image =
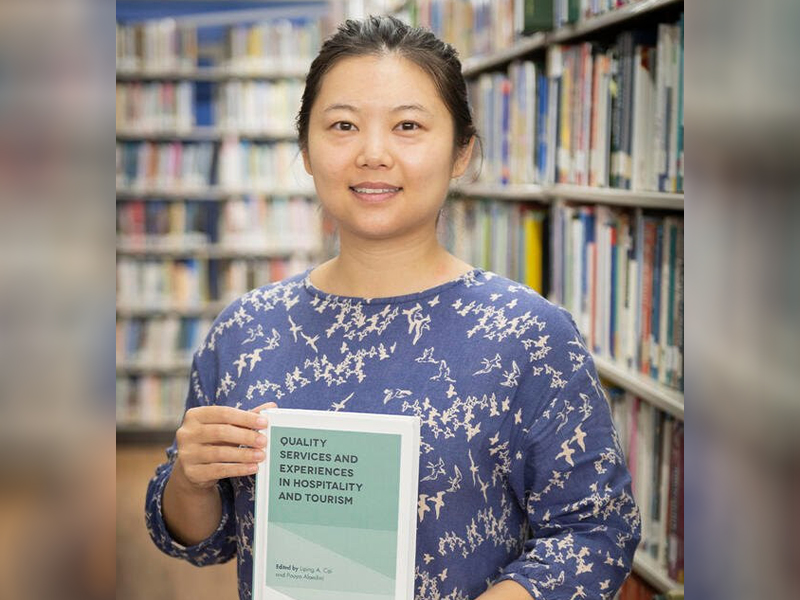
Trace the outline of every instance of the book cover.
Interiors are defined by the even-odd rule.
[[[409,600],[413,599],[420,422],[417,417],[268,408],[264,413],[269,417],[267,455],[256,476],[253,600],[343,600],[355,597],[365,600]]]

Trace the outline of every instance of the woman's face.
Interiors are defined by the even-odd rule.
[[[338,224],[343,236],[374,240],[434,235],[436,217],[446,195],[450,179],[462,175],[467,166],[472,145],[455,157],[452,117],[437,92],[433,81],[419,66],[404,58],[391,54],[383,56],[361,56],[342,59],[325,75],[310,114],[307,152],[303,153],[305,169],[313,176],[317,193],[323,205]]]

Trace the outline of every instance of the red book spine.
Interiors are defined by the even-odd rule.
[[[683,548],[684,542],[683,538],[684,520],[684,437],[683,433],[684,429],[683,423],[676,422],[673,431],[670,458],[670,469],[668,521],[668,574],[670,578],[680,583],[684,582]]]
[[[641,287],[642,293],[642,306],[640,340],[641,348],[639,370],[645,374],[649,374],[650,352],[650,345],[652,302],[653,264],[656,239],[656,223],[652,220],[646,218],[644,224],[642,279]]]

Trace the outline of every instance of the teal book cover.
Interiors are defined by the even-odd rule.
[[[269,418],[267,456],[256,476],[253,600],[411,600],[413,595],[416,525],[415,513],[418,479],[420,420],[416,417],[269,408],[264,414]]]

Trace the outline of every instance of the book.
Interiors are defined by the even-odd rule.
[[[355,597],[365,600],[413,600],[416,533],[416,508],[419,464],[420,422],[419,417],[284,409],[268,409],[262,412],[269,418],[267,455],[256,474],[253,600],[343,600]]]
[[[523,33],[528,35],[538,31],[545,31],[553,28],[553,0],[524,0],[524,24]]]

